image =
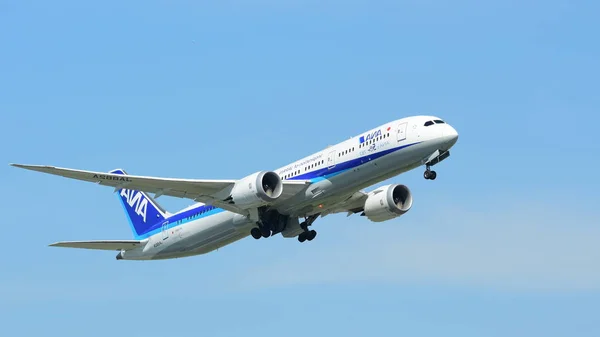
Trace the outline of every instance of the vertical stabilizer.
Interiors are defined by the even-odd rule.
[[[118,197],[124,209],[129,222],[130,226],[135,238],[138,238],[156,228],[159,228],[168,216],[166,211],[156,203],[156,201],[144,192],[128,189],[124,186],[123,188],[117,191]],[[121,169],[116,169],[111,171],[109,173],[126,175],[125,171]]]

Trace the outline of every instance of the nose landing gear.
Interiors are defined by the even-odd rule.
[[[424,178],[427,180],[435,180],[437,176],[436,172],[432,170],[431,170],[429,166],[427,166],[425,171],[424,174]]]
[[[431,166],[435,165],[446,159],[450,156],[450,152],[447,150],[437,150],[430,155],[430,156],[423,160],[426,167],[423,177],[427,180],[435,180],[437,176],[435,171],[431,170]]]

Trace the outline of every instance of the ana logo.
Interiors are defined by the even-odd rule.
[[[382,135],[381,130],[378,130],[364,136],[361,136],[359,140],[360,143],[363,143],[381,136]]]
[[[143,197],[142,192],[125,189],[122,189],[121,196],[124,197],[128,205],[135,210],[135,213],[142,217],[144,222],[146,222],[147,203],[148,203],[147,199]]]

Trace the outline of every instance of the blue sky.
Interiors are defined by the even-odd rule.
[[[598,125],[600,62],[598,3],[593,1],[222,1],[200,4],[194,1],[108,1],[101,3],[59,1],[0,1],[0,151],[4,234],[0,264],[0,315],[4,332],[15,337],[57,332],[64,336],[104,336],[111,334],[134,336],[332,336],[532,336],[600,336],[600,222],[595,171],[599,161]],[[9,162],[51,165],[105,171],[121,167],[133,174],[194,178],[240,178],[258,170],[273,169],[388,121],[415,114],[433,114],[446,119],[461,135],[450,159],[439,165],[437,181],[425,181],[419,169],[387,181],[408,184],[415,196],[414,208],[403,217],[384,223],[371,223],[362,217],[328,216],[315,223],[318,239],[305,245],[279,237],[256,241],[249,238],[208,255],[170,261],[140,262],[115,261],[113,253],[50,248],[46,245],[59,240],[128,239],[132,236],[112,189],[8,167]],[[162,197],[159,201],[174,211],[190,202]]]

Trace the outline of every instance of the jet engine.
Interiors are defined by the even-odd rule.
[[[231,192],[230,199],[236,205],[243,208],[251,208],[263,206],[274,201],[282,194],[283,188],[281,177],[277,173],[270,171],[260,171],[255,173],[237,181],[234,185]]]
[[[400,216],[409,211],[412,206],[413,200],[411,192],[407,186],[399,184],[393,184],[391,185],[383,186],[369,193],[369,194],[365,202],[363,215],[373,222],[380,222],[392,219]]]

